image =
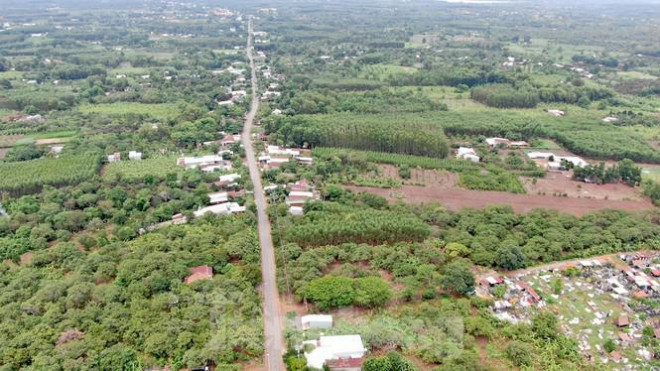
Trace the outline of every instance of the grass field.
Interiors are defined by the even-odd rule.
[[[0,117],[2,116],[14,114],[17,112],[14,110],[7,109],[1,108],[0,109]]]
[[[124,103],[101,104],[91,105],[83,105],[78,108],[80,112],[89,114],[112,115],[125,115],[129,114],[144,115],[148,115],[160,119],[165,119],[175,115],[177,111],[176,106],[171,104],[153,104],[131,103],[122,102]]]
[[[147,176],[152,176],[160,178],[164,178],[167,174],[174,173],[180,173],[185,170],[176,164],[177,155],[170,155],[151,158],[139,161],[122,161],[106,165],[104,171],[103,178],[107,180],[116,180],[118,176],[126,180],[140,180]]]
[[[382,81],[386,80],[389,76],[394,75],[401,73],[413,73],[417,70],[413,67],[407,67],[395,65],[381,64],[374,65],[368,65],[362,68],[358,77],[368,79]]]
[[[60,158],[48,158],[17,162],[4,163],[0,163],[0,190],[18,194],[26,194],[38,191],[39,187],[43,185],[48,184],[57,186],[67,184],[77,183],[90,178],[97,174],[99,158],[96,154],[80,154],[75,156],[64,156]]]
[[[566,63],[570,62],[572,56],[589,52],[599,52],[604,50],[604,48],[600,46],[588,45],[577,45],[558,43],[551,40],[540,38],[532,38],[531,42],[527,44],[517,43],[510,43],[504,47],[512,53],[527,55],[536,55],[534,56],[545,55],[551,56],[558,58],[558,62],[562,63]]]
[[[649,166],[644,165],[643,167],[642,165],[642,176],[644,179],[648,179],[653,180],[657,182],[660,182],[660,166],[647,165]]]
[[[23,75],[23,72],[17,71],[2,71],[4,72],[0,72],[0,79],[5,79],[12,80],[21,79]]]
[[[439,35],[436,34],[416,34],[411,37],[409,41],[405,45],[406,48],[423,48],[434,43]]]
[[[148,68],[140,67],[120,67],[109,70],[108,75],[112,77],[113,77],[119,74],[130,75],[144,75],[149,73],[149,69]]]
[[[75,130],[63,130],[61,131],[57,131],[29,134],[21,138],[12,144],[15,146],[30,144],[38,140],[45,139],[63,139],[63,141],[69,140],[75,137],[79,132]]]
[[[537,149],[553,149],[553,150],[557,149],[561,149],[561,147],[553,141],[545,139],[539,139],[536,145],[532,148]]]
[[[400,93],[402,91],[411,93],[419,91],[423,92],[426,96],[434,102],[446,104],[451,111],[451,109],[460,110],[467,110],[487,107],[484,105],[471,99],[470,98],[470,92],[458,92],[456,88],[449,86],[427,86],[422,87],[406,86],[402,87],[390,88]]]
[[[652,141],[656,141],[660,140],[660,127],[655,127],[633,126],[628,127],[624,127],[625,130],[635,133],[642,136],[646,140]]]
[[[632,80],[639,79],[652,80],[656,80],[657,78],[656,76],[641,72],[637,71],[617,71],[617,76],[621,78],[623,80]]]

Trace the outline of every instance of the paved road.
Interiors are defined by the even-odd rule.
[[[267,204],[261,181],[261,176],[257,163],[252,143],[251,130],[253,122],[259,107],[259,97],[257,93],[258,89],[256,74],[252,52],[252,40],[253,22],[250,18],[248,40],[246,50],[249,59],[251,70],[252,98],[251,108],[246,117],[242,138],[245,147],[246,157],[251,179],[254,186],[254,195],[257,211],[259,237],[261,249],[261,261],[263,281],[264,285],[263,290],[264,295],[263,312],[264,318],[266,347],[265,362],[268,371],[284,371],[282,356],[284,352],[279,296],[276,283],[276,266],[274,249],[271,234],[271,227],[266,210]]]

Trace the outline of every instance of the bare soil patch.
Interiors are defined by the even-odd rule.
[[[9,152],[10,148],[0,148],[0,159],[4,159],[5,158],[7,153]]]
[[[33,252],[27,252],[21,255],[20,256],[20,264],[22,265],[30,263],[33,257]]]
[[[410,179],[402,179],[396,166],[387,164],[379,165],[383,178],[389,178],[398,180],[402,180],[405,185],[422,185],[445,189],[453,188],[456,184],[458,179],[458,175],[451,172],[426,169],[412,168]]]
[[[13,146],[14,143],[20,139],[24,137],[24,135],[3,135],[5,136],[0,136],[0,148],[4,148]]]
[[[549,171],[544,178],[539,178],[535,180],[531,178],[522,178],[525,187],[530,195],[542,195],[551,196],[556,195],[560,196],[564,194],[570,198],[587,198],[601,200],[643,201],[646,199],[634,188],[624,184],[593,184],[572,180],[570,172],[564,171]]]
[[[440,188],[429,186],[425,187],[405,185],[397,189],[387,189],[368,187],[346,186],[346,188],[356,192],[368,192],[382,196],[391,202],[402,201],[417,204],[424,204],[437,202],[450,210],[457,211],[464,208],[482,208],[493,205],[507,205],[512,207],[515,212],[522,213],[528,212],[538,208],[552,209],[580,216],[588,212],[604,209],[616,209],[630,211],[649,210],[655,207],[649,200],[636,201],[626,200],[604,200],[592,199],[513,194],[505,192],[468,190],[455,188]]]
[[[401,178],[397,167],[393,165],[385,164],[382,164],[378,165],[382,172],[382,176],[386,178],[390,178],[394,179],[401,180]]]
[[[71,140],[71,138],[52,138],[48,139],[39,139],[35,141],[35,144],[38,145],[57,144],[63,143],[67,142]]]

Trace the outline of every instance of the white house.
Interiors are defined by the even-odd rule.
[[[530,144],[525,141],[512,141],[508,139],[504,138],[496,137],[492,137],[494,138],[488,138],[485,140],[488,145],[492,147],[496,147],[500,145],[503,145],[509,147],[528,147],[529,145]]]
[[[276,155],[291,156],[296,157],[300,155],[300,151],[294,149],[272,145],[268,145],[267,150],[268,154],[272,156],[272,155]]]
[[[303,157],[301,156],[296,158],[298,162],[299,163],[305,165],[312,165],[313,163],[313,158],[311,157]]]
[[[268,100],[281,96],[281,93],[277,91],[267,91],[262,94],[262,100]]]
[[[232,101],[237,102],[243,102],[244,99],[247,94],[248,93],[244,90],[238,90],[232,92]]]
[[[282,113],[283,112],[279,109],[274,109],[272,112],[273,115],[281,115]]]
[[[227,192],[218,192],[214,193],[207,194],[208,198],[209,196],[210,203],[211,205],[216,204],[224,203],[229,201],[229,197]]]
[[[263,187],[263,188],[266,193],[271,192],[277,189],[279,186],[275,184],[270,184],[268,185]]]
[[[551,109],[547,111],[550,115],[557,117],[561,117],[565,115],[565,112],[561,110],[555,109]]]
[[[474,162],[478,162],[480,161],[480,157],[476,154],[476,152],[473,148],[463,147],[459,147],[457,151],[456,158],[468,160]]]
[[[313,340],[304,342],[303,344],[310,344],[317,347],[310,352],[305,354],[307,361],[307,366],[316,369],[322,369],[324,364],[329,361],[344,359],[359,359],[364,357],[367,350],[364,346],[360,335],[341,335],[337,336],[321,336],[318,341]]]
[[[262,163],[266,163],[266,164],[270,162],[271,158],[269,155],[260,155],[258,158],[258,162]]]
[[[142,160],[142,153],[140,152],[134,151],[130,151],[129,154],[129,159],[132,160]]]
[[[194,157],[183,157],[177,159],[177,164],[186,168],[187,169],[192,169],[209,165],[218,164],[223,162],[223,158],[218,155],[204,155],[206,156]]]
[[[221,175],[219,178],[219,181],[222,182],[230,182],[228,183],[234,182],[239,179],[241,179],[241,175],[236,173],[232,173],[232,174]]]
[[[211,173],[217,171],[227,171],[232,170],[232,166],[231,161],[221,161],[223,162],[209,165],[205,165],[199,168],[204,172],[207,173]]]
[[[560,163],[564,160],[571,163],[576,167],[584,167],[588,165],[586,161],[579,157],[575,156],[555,156],[555,162]]]
[[[509,141],[509,140],[505,138],[494,137],[492,138],[488,138],[485,140],[488,145],[492,147],[499,146],[497,145],[503,144],[508,145]]]
[[[294,216],[300,216],[304,215],[304,211],[303,207],[299,206],[291,206],[289,209],[289,213]]]
[[[244,212],[246,208],[234,202],[228,202],[209,206],[200,209],[194,212],[195,217],[200,217],[208,213],[212,213],[218,215],[228,215],[240,212]]]
[[[549,158],[554,156],[554,154],[549,152],[528,152],[527,155],[529,158],[534,159],[549,159]]]
[[[301,317],[302,330],[306,330],[312,328],[316,328],[325,329],[332,328],[333,324],[333,319],[332,315],[327,315],[313,314],[311,315],[306,315]]]
[[[59,145],[54,145],[50,147],[50,152],[56,154],[60,154],[62,151],[64,147],[65,146]]]
[[[107,159],[109,163],[112,163],[121,161],[121,154],[118,152],[115,153],[107,156]]]
[[[610,116],[605,118],[601,120],[604,122],[610,123],[614,122],[618,122],[619,120],[619,118]]]
[[[234,102],[231,100],[227,100],[225,101],[217,101],[217,105],[220,106],[233,106]]]

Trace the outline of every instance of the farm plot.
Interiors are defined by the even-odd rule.
[[[163,178],[169,174],[177,174],[185,170],[176,164],[177,155],[171,155],[169,156],[163,156],[137,161],[124,161],[112,163],[105,166],[103,172],[103,178],[106,180],[112,180],[121,179],[127,181],[141,180],[148,176],[152,176],[158,178]]]
[[[374,182],[374,186],[377,184],[387,185],[380,188],[390,188],[399,187],[403,185],[409,185],[424,186],[430,184],[448,189],[456,186],[458,177],[457,174],[440,170],[422,169],[416,168],[408,169],[409,176],[405,178],[402,177],[400,171],[396,166],[387,164],[379,164],[377,173],[372,173],[367,176],[363,175],[357,181],[351,182],[355,185],[368,186],[369,181]]]
[[[646,200],[635,188],[622,184],[592,184],[573,180],[570,172],[564,171],[549,171],[544,178],[523,178],[523,182],[528,193],[533,195],[554,196],[561,196],[571,198],[581,198],[601,200],[637,201],[642,202]]]
[[[91,178],[97,173],[99,162],[99,157],[95,154],[83,154],[74,156],[64,156],[60,158],[47,158],[20,162],[4,163],[0,164],[0,191],[15,194],[25,194],[37,191],[44,185],[53,185],[57,186],[79,182]]]
[[[159,119],[165,119],[174,116],[177,112],[177,108],[175,105],[167,104],[154,104],[132,103],[114,103],[110,104],[83,105],[78,108],[80,112],[90,114],[113,115],[125,115],[129,114],[142,115],[147,115]]]
[[[488,191],[479,191],[453,188],[455,189],[438,188],[431,185],[425,187],[405,185],[394,190],[371,187],[348,186],[344,188],[357,192],[368,192],[382,196],[392,202],[401,201],[417,204],[439,203],[448,209],[456,211],[466,208],[475,208],[479,209],[494,205],[507,205],[512,207],[515,212],[522,213],[529,212],[538,208],[550,209],[568,213],[578,216],[594,211],[605,209],[615,209],[629,211],[649,210],[654,209],[654,205],[649,201],[598,200],[594,199],[557,197],[533,195],[514,194],[506,192]]]

